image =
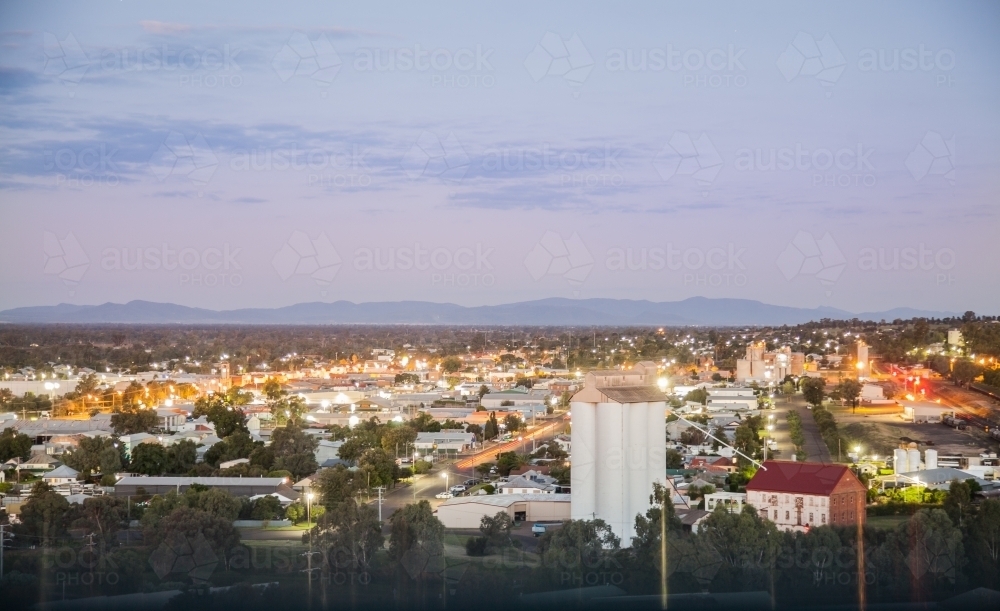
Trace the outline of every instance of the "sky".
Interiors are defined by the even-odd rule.
[[[140,299],[210,308],[275,307],[301,302],[422,300],[480,306],[552,297],[678,300],[693,296],[743,298],[798,307],[832,306],[859,313],[903,306],[938,311],[1000,313],[1000,208],[999,4],[986,2],[694,3],[392,3],[128,2],[117,1],[4,3],[0,9],[0,309],[61,303],[94,304]]]

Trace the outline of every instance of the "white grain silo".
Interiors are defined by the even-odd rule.
[[[666,466],[665,445],[665,395],[655,384],[657,371],[655,363],[643,362],[626,371],[594,371],[586,375],[584,387],[571,400],[572,425],[571,476],[571,514],[573,519],[589,520],[599,518],[609,524],[624,546],[629,546],[634,532],[635,516],[648,510],[654,482],[664,482]]]
[[[908,463],[908,458],[906,450],[897,448],[893,453],[894,458],[893,467],[894,474],[900,474],[909,472]]]
[[[925,470],[937,469],[937,462],[938,454],[936,450],[930,449],[925,450]]]
[[[908,449],[907,452],[908,465],[910,472],[917,471],[920,469],[920,455],[919,450],[915,449]]]

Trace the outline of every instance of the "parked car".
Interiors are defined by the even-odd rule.
[[[550,528],[561,525],[558,523],[545,523],[537,522],[531,527],[531,531],[534,537],[538,537],[546,533],[548,528]]]
[[[449,499],[454,497],[454,495],[450,492],[445,491],[447,492],[442,492],[435,495],[435,498],[440,499]]]
[[[458,494],[464,492],[468,489],[468,487],[464,485],[455,485],[450,488],[450,492],[453,494]]]

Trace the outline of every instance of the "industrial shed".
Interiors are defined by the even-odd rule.
[[[115,487],[115,496],[131,496],[143,494],[164,494],[171,491],[182,493],[194,484],[223,489],[235,496],[251,496],[278,493],[293,500],[299,499],[299,494],[290,488],[288,482],[283,478],[199,477],[184,477],[128,476],[118,481]]]
[[[478,529],[483,516],[492,516],[500,512],[506,512],[514,520],[525,522],[556,522],[570,519],[570,494],[498,494],[496,495],[476,495],[449,499],[438,507],[438,518],[446,528],[467,529]]]

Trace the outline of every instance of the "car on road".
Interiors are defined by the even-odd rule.
[[[464,485],[455,485],[451,487],[449,491],[454,495],[464,492],[469,488]]]
[[[435,498],[440,499],[449,499],[454,497],[454,495],[450,492],[445,491],[447,492],[442,492],[435,495]]]
[[[464,482],[465,487],[466,486],[473,486],[478,484],[482,481],[478,479],[469,479]]]
[[[560,522],[552,522],[548,523],[544,522],[537,522],[531,526],[531,531],[534,537],[539,537],[546,533],[548,528],[549,529],[562,525]]]

